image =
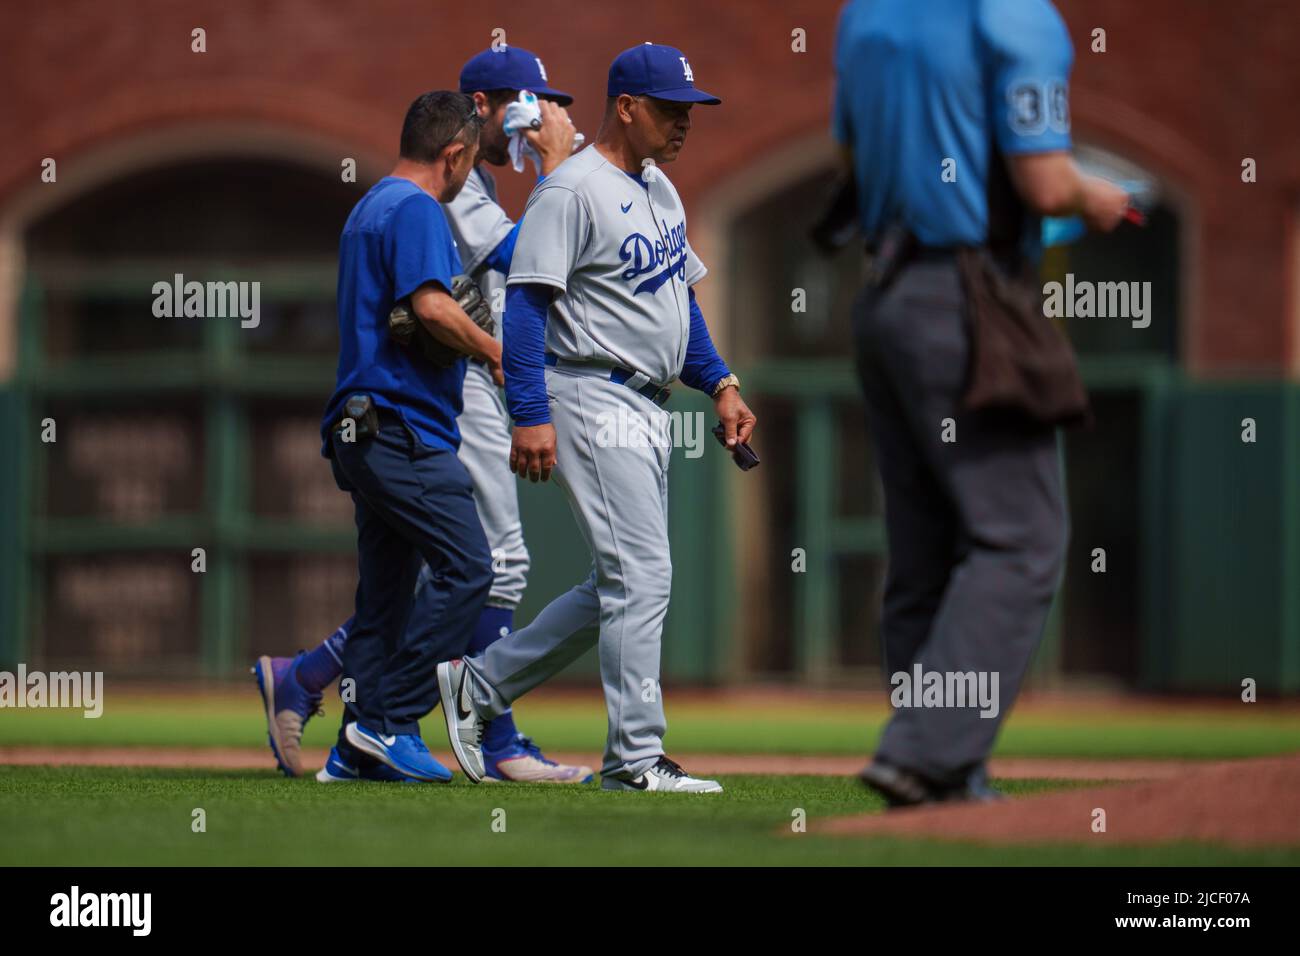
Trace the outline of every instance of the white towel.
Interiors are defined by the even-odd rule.
[[[540,175],[541,157],[528,141],[523,132],[527,129],[539,129],[541,125],[541,113],[536,95],[527,90],[523,90],[516,101],[510,104],[507,108],[503,124],[504,131],[510,137],[508,149],[512,165],[516,172],[523,172],[525,156],[532,161],[536,173]],[[585,137],[580,132],[575,135],[574,152],[585,143]]]

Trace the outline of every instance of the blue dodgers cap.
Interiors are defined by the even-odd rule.
[[[647,95],[664,100],[719,105],[722,101],[717,97],[695,88],[693,72],[684,54],[672,46],[647,43],[623,51],[615,58],[609,70],[607,95],[611,97],[622,94]]]
[[[572,95],[549,87],[544,64],[534,53],[521,48],[504,46],[499,50],[488,49],[476,55],[466,62],[461,70],[459,84],[462,93],[503,89],[510,90],[529,90],[541,98],[553,100],[563,107],[573,102]]]

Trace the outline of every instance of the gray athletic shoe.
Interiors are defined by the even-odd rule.
[[[601,785],[603,790],[626,791],[653,791],[687,793],[723,793],[722,785],[716,781],[692,777],[679,765],[665,756],[660,756],[657,763],[640,776],[630,779],[602,777]]]
[[[452,750],[465,775],[474,783],[481,783],[485,776],[485,766],[482,751],[482,740],[486,722],[475,711],[468,681],[468,672],[462,660],[457,659],[436,665],[442,706]]]

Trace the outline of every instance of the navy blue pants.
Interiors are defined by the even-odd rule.
[[[396,416],[381,409],[379,434],[349,443],[332,437],[332,463],[336,484],[353,497],[358,538],[358,578],[354,626],[343,648],[343,678],[355,681],[355,700],[345,703],[344,724],[356,719],[368,728],[386,734],[419,733],[418,721],[438,704],[436,665],[467,646],[493,580],[490,554],[473,499],[471,479],[454,452],[421,445]],[[430,582],[421,591],[422,605],[417,625],[408,628],[421,559],[429,566]]]

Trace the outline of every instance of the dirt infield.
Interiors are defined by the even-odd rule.
[[[266,748],[154,748],[0,747],[0,765],[116,766],[269,770],[274,765]],[[1168,779],[1205,765],[1198,762],[1180,760],[1048,758],[996,758],[991,762],[990,771],[995,778],[1016,779],[1034,778],[1119,781]],[[694,772],[709,774],[798,774],[842,776],[855,775],[865,762],[863,757],[782,755],[682,754],[682,761]],[[552,758],[565,763],[599,766],[599,754],[555,753]],[[324,765],[327,750],[304,750],[305,765],[314,769]],[[450,753],[434,753],[447,766],[455,765]]]
[[[1241,846],[1300,845],[1300,815],[1295,804],[1300,793],[1300,754],[1286,757],[1217,763],[1186,771],[1171,779],[1074,790],[990,804],[920,808],[834,820],[813,828],[813,832],[853,835],[921,836],[986,843],[1082,843],[1144,845],[1183,841],[1199,841]],[[1095,810],[1105,810],[1105,832],[1093,832]]]

